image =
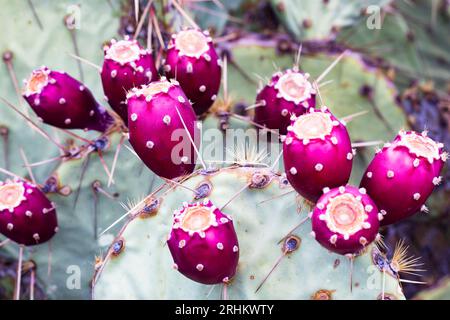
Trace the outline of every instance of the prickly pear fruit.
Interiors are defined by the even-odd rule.
[[[200,283],[207,284],[227,283],[232,279],[235,274],[239,258],[239,253],[238,240],[231,217],[223,213],[208,200],[191,204],[186,203],[180,211],[175,211],[172,229],[167,242],[174,261],[174,268],[189,278]]]
[[[221,62],[215,50],[212,40],[207,31],[201,31],[193,29],[187,29],[173,35],[168,50],[164,68],[167,76],[176,79],[180,84],[187,97],[192,101],[194,110],[198,116],[205,113],[213,104],[220,87],[221,73]]]
[[[384,216],[381,225],[388,225],[408,217],[421,210],[426,211],[425,202],[432,192],[435,186],[439,184],[441,180],[440,173],[448,156],[443,150],[443,144],[435,142],[424,133],[420,134],[413,131],[409,132],[401,131],[392,143],[385,144],[383,148],[379,150],[366,170],[360,185],[365,188],[376,203]]]
[[[116,111],[127,125],[128,117],[126,98],[127,91],[135,87],[147,84],[152,81],[156,81],[158,76],[153,57],[150,50],[143,49],[136,40],[129,40],[127,37],[125,40],[117,41],[113,39],[110,45],[104,48],[104,61],[101,73],[102,84],[106,99],[114,111]]]
[[[333,188],[347,183],[351,174],[353,154],[349,135],[345,126],[324,106],[321,110],[317,110],[310,108],[308,112],[298,117],[292,115],[292,123],[288,128],[288,133],[283,142],[283,157],[287,178],[296,191],[304,197],[313,202],[315,202],[321,195],[324,187]]]
[[[23,180],[15,179],[14,181],[8,180],[4,183],[0,181],[0,232],[8,238],[22,245],[30,246],[40,244],[46,242],[54,236],[58,229],[57,217],[54,204],[34,185]]]
[[[328,190],[319,199],[311,215],[313,235],[320,244],[331,251],[340,254],[355,254],[359,252],[369,244],[374,241],[377,236],[379,228],[379,219],[382,218],[375,203],[367,194],[364,188],[359,189],[352,186],[341,186],[341,187]]]
[[[110,127],[113,122],[113,118],[108,114],[105,108],[99,105],[88,88],[65,72],[52,71],[46,67],[42,67],[33,71],[31,75],[25,82],[25,87],[23,93],[24,97],[34,111],[45,123],[59,128],[68,129],[79,129],[94,130],[103,132]]]
[[[196,155],[192,142],[196,143],[197,149],[199,143],[195,137],[199,137],[195,113],[188,99],[176,80],[168,81],[163,77],[160,81],[154,82],[140,88],[134,88],[127,96],[129,129],[130,133],[130,142],[137,154],[148,167],[158,175],[170,179],[190,173],[194,170]]]
[[[269,83],[259,91],[256,100],[256,104],[261,106],[255,108],[255,114],[254,121],[261,125],[265,126],[271,129],[278,129],[281,134],[286,134],[286,130],[290,123],[290,116],[293,114],[297,116],[302,114],[311,107],[315,108],[315,98],[316,92],[311,83],[308,81],[309,73],[302,73],[296,70],[289,69],[284,72],[278,72],[273,75]]]

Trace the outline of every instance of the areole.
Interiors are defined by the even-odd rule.
[[[175,48],[179,51],[180,55],[199,58],[203,54],[209,50],[208,41],[207,37],[201,32],[197,30],[187,30],[179,32],[176,36],[175,43]]]
[[[24,94],[28,97],[28,96],[41,93],[43,88],[45,88],[49,82],[49,76],[50,70],[48,70],[44,67],[42,67],[42,68],[34,70],[29,78],[25,82]]]
[[[297,72],[287,72],[279,79],[275,87],[280,93],[283,98],[288,101],[291,101],[297,104],[306,100],[310,98],[314,91],[311,84],[308,80],[308,74],[304,74]]]
[[[18,206],[19,206],[22,201],[27,199],[24,196],[25,189],[22,183],[6,183],[0,187],[0,211],[7,209],[11,212]]]
[[[195,207],[191,207],[186,209],[182,215],[180,223],[181,223],[181,227],[184,231],[192,233],[193,232],[199,232],[207,230],[215,221],[215,216],[211,209],[207,207],[201,206],[197,206]]]
[[[293,125],[293,131],[298,139],[302,140],[305,139],[309,140],[316,139],[323,139],[331,133],[333,128],[333,122],[329,113],[319,112],[313,112],[304,114],[297,118]]]
[[[427,159],[431,164],[435,158],[435,160],[441,159],[440,158],[439,143],[435,142],[424,134],[420,135],[414,132],[407,133],[401,132],[400,135],[400,140],[397,144],[407,147],[409,151],[419,157],[423,157]]]
[[[173,83],[166,80],[166,79],[163,78],[159,81],[151,82],[151,83],[139,89],[131,91],[126,98],[130,98],[131,96],[135,96],[139,97],[140,95],[144,95],[147,99],[151,99],[154,96],[160,93],[167,93],[171,87],[172,87]]]
[[[120,40],[122,41],[115,42],[110,46],[106,53],[106,57],[119,63],[123,65],[124,64],[136,61],[140,59],[141,50],[139,46],[136,42],[132,41],[124,40]]]
[[[363,204],[351,194],[345,194],[339,195],[329,200],[325,216],[328,228],[332,231],[343,235],[347,237],[355,233],[364,228],[364,224],[367,217]]]

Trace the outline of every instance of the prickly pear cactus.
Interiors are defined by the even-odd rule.
[[[131,218],[121,230],[103,260],[95,264],[96,272],[93,279],[93,298],[98,299],[219,299],[222,293],[222,285],[202,285],[186,278],[173,268],[173,261],[166,243],[171,227],[173,212],[183,206],[183,202],[195,202],[210,199],[223,212],[232,217],[239,241],[240,257],[236,275],[228,286],[228,298],[233,299],[380,299],[382,290],[383,273],[377,266],[377,248],[372,245],[354,260],[352,280],[353,286],[350,290],[350,261],[345,257],[331,253],[321,247],[311,235],[311,224],[306,223],[290,234],[291,230],[308,215],[308,206],[293,192],[286,179],[266,169],[247,167],[230,167],[214,172],[197,172],[180,186],[149,195],[142,203],[130,212]],[[385,278],[385,296],[395,300],[404,298],[397,279],[386,273]],[[281,261],[264,283],[260,285],[280,257]]]

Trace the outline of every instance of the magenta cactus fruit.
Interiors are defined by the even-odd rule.
[[[385,144],[383,148],[377,152],[374,158],[368,167],[361,181],[361,186],[365,187],[384,215],[384,219],[380,221],[382,225],[388,225],[408,217],[421,210],[426,211],[425,202],[432,192],[435,186],[441,182],[440,173],[448,156],[443,150],[443,144],[435,142],[424,133],[420,134],[413,131],[409,132],[401,131],[392,143]]]
[[[57,216],[54,204],[47,198],[43,192],[34,185],[23,180],[15,179],[14,181],[8,180],[4,183],[0,181],[0,233],[21,245],[30,246],[43,243],[51,239],[58,230]]]
[[[283,142],[283,157],[287,178],[295,190],[301,195],[314,203],[321,195],[324,187],[333,188],[347,183],[351,173],[353,158],[353,152],[349,135],[344,124],[339,121],[325,106],[320,110],[310,108],[308,112],[298,117],[292,114],[292,124],[287,128],[288,133]]]
[[[196,154],[192,141],[199,147],[199,137],[195,114],[191,105],[178,83],[174,80],[168,81],[163,77],[160,81],[153,82],[140,88],[134,88],[127,96],[130,142],[137,154],[148,167],[159,176],[171,179],[192,172],[195,167]]]
[[[221,62],[215,50],[214,45],[208,31],[201,31],[194,29],[187,29],[173,35],[168,47],[167,55],[164,67],[167,76],[175,79],[180,82],[181,87],[193,104],[193,107],[197,115],[203,114],[211,107],[215,100],[220,87],[221,75]]]
[[[312,234],[321,245],[333,252],[344,255],[351,254],[357,254],[366,246],[375,240],[377,236],[379,228],[379,220],[382,218],[375,203],[367,194],[365,188],[358,188],[351,186],[342,186],[331,190],[326,189],[324,194],[319,199],[311,215],[312,225]]]
[[[73,129],[94,130],[103,132],[110,127],[113,122],[113,118],[108,114],[105,108],[99,105],[88,88],[65,72],[52,71],[46,67],[42,67],[33,71],[31,75],[25,82],[25,87],[23,92],[23,96],[40,119],[47,124],[64,129]]]
[[[300,72],[296,70],[289,69],[284,72],[278,72],[273,75],[270,82],[258,92],[256,99],[256,105],[261,105],[255,108],[255,112],[254,121],[263,126],[273,129],[279,130],[281,134],[286,134],[286,130],[290,123],[290,116],[293,114],[298,116],[304,113],[310,108],[315,108],[315,98],[316,92],[312,85],[308,80],[310,74]]]
[[[180,211],[175,211],[173,226],[167,242],[174,261],[174,268],[190,279],[203,284],[208,284],[227,283],[232,279],[236,272],[239,258],[239,247],[238,240],[231,217],[223,213],[208,200],[204,200],[203,202],[192,204],[185,203],[183,207]]]
[[[135,87],[147,84],[152,81],[157,81],[158,75],[151,51],[142,48],[136,40],[130,40],[126,37],[125,40],[117,41],[113,39],[109,46],[105,46],[104,51],[104,61],[101,73],[101,78],[105,97],[114,111],[124,120],[127,125],[128,117],[126,98],[127,91]]]

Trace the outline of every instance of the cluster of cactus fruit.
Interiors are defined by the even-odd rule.
[[[440,173],[448,156],[442,145],[427,137],[426,132],[402,131],[393,141],[377,151],[358,186],[348,185],[355,153],[345,122],[336,118],[327,107],[318,104],[320,95],[318,86],[309,80],[310,76],[296,67],[274,74],[269,83],[257,92],[255,113],[252,123],[262,130],[280,133],[279,138],[283,146],[284,175],[242,164],[222,169],[205,168],[199,152],[197,117],[205,114],[217,98],[221,81],[222,63],[208,32],[190,28],[173,35],[163,63],[164,74],[159,76],[151,50],[144,49],[135,39],[113,40],[105,47],[101,78],[104,94],[113,111],[101,106],[87,87],[66,73],[51,70],[45,67],[34,70],[25,85],[22,95],[43,123],[65,130],[78,129],[100,131],[101,135],[97,142],[115,132],[127,135],[136,154],[149,169],[167,181],[167,186],[176,185],[160,196],[155,191],[127,213],[132,218],[124,227],[104,257],[97,261],[92,285],[96,298],[125,296],[144,297],[122,288],[112,291],[110,281],[126,281],[132,272],[121,280],[107,275],[108,271],[115,275],[115,264],[129,265],[143,259],[154,267],[162,257],[151,256],[161,244],[159,237],[141,252],[137,248],[142,232],[132,233],[133,228],[139,228],[139,218],[162,216],[170,221],[161,222],[162,233],[168,233],[166,250],[172,256],[174,269],[194,282],[206,285],[223,284],[223,296],[237,282],[236,297],[262,297],[255,295],[268,278],[261,276],[269,270],[260,270],[258,276],[262,282],[249,293],[241,285],[252,260],[252,243],[242,240],[249,229],[253,229],[253,241],[258,241],[258,224],[271,223],[258,220],[253,212],[246,217],[246,205],[230,205],[245,191],[259,192],[262,197],[280,196],[279,191],[290,186],[304,199],[303,208],[307,209],[306,217],[300,220],[297,215],[282,216],[294,208],[280,208],[280,215],[271,217],[273,223],[297,222],[295,228],[281,228],[282,258],[297,250],[306,241],[295,233],[302,224],[310,225],[310,234],[326,250],[353,260],[370,256],[376,266],[380,265],[376,258],[381,251],[370,245],[375,241],[381,242],[378,228],[400,221],[419,211],[426,211],[425,202],[441,179]],[[37,245],[49,241],[58,229],[55,206],[35,184],[19,177],[0,183],[0,233],[22,246]],[[383,255],[380,269],[384,272],[387,264],[395,276],[387,286],[395,291],[398,271]],[[318,289],[297,297],[332,298],[332,290]],[[352,298],[353,280],[349,288],[334,295],[341,298]],[[142,255],[125,260],[125,250],[133,247]],[[287,281],[299,278],[296,269],[287,269]],[[375,296],[359,293],[353,297],[379,298],[379,290]],[[231,193],[224,184],[236,184],[240,187]],[[275,285],[267,297],[280,297]],[[156,286],[148,296],[159,298]],[[177,277],[177,288],[188,284]],[[197,160],[201,160],[204,167],[195,171]],[[176,297],[177,293],[170,291],[166,298]],[[264,250],[255,254],[266,257]],[[266,250],[275,252],[277,245]],[[148,248],[152,254],[144,258]],[[153,285],[162,280],[152,279]],[[382,298],[390,298],[383,291]],[[100,152],[102,147],[91,147]],[[72,158],[78,154],[66,154]]]

